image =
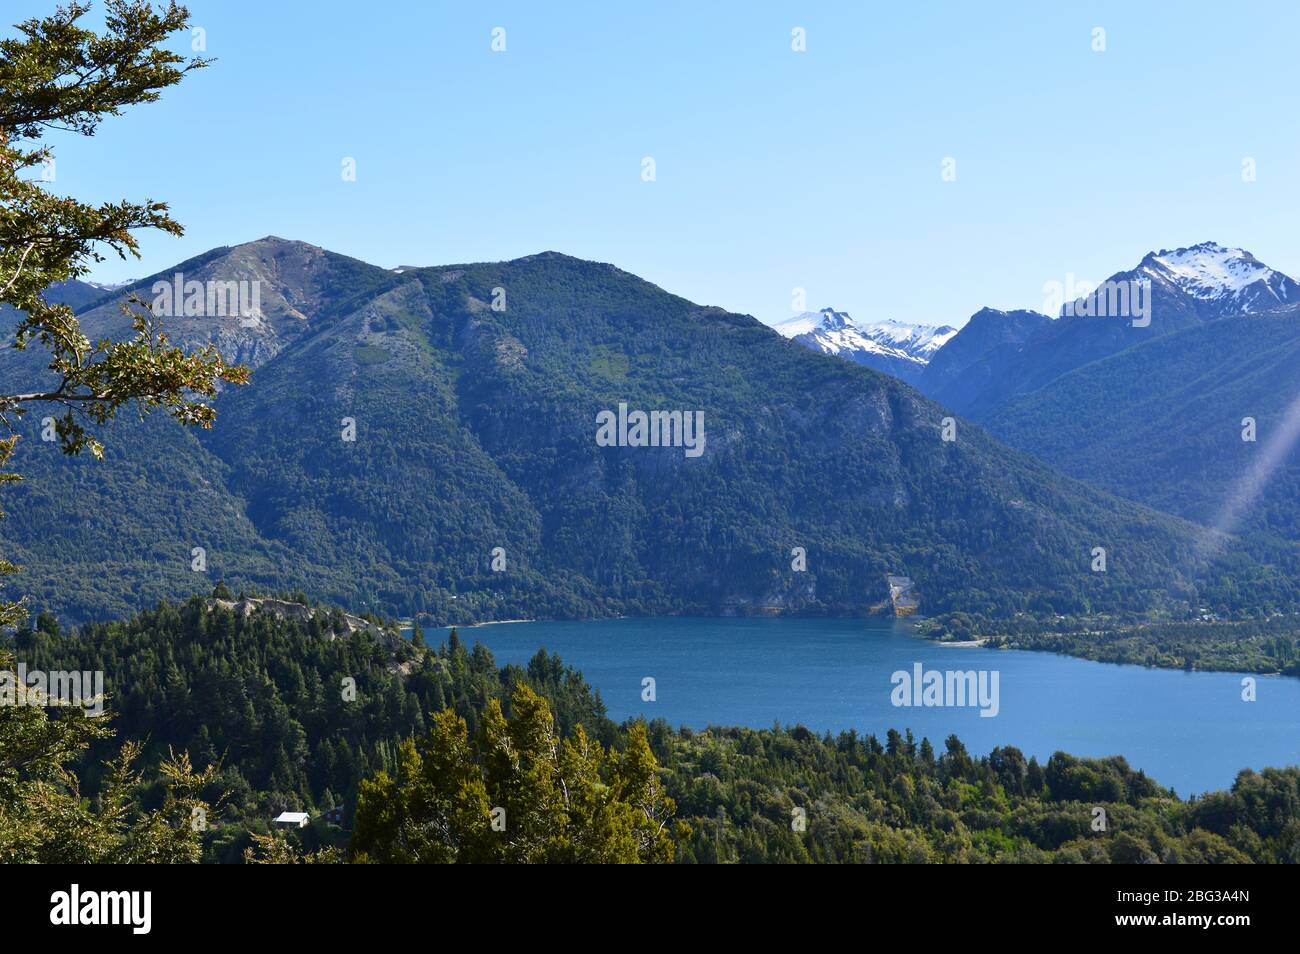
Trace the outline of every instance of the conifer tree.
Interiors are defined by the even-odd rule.
[[[351,849],[354,862],[653,863],[673,861],[676,835],[687,833],[672,824],[674,805],[664,792],[644,724],[632,725],[623,752],[608,752],[579,725],[568,739],[560,740],[547,700],[520,682],[511,695],[509,717],[495,698],[489,701],[472,740],[465,720],[448,708],[432,716],[430,732],[421,740],[404,742],[395,772],[382,772],[361,784]]]
[[[102,722],[75,708],[51,718],[40,697],[17,678],[12,654],[0,649],[0,670],[15,696],[0,707],[0,863],[197,863],[206,819],[212,808],[200,794],[216,775],[213,767],[194,773],[188,755],[171,756],[162,762],[159,773],[166,796],[160,809],[144,810],[139,799],[145,777],[134,768],[142,751],[138,742],[126,742],[117,756],[104,767],[104,780],[97,800],[84,798],[71,765],[92,743],[113,734]]]

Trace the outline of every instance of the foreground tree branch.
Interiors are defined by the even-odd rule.
[[[91,342],[70,307],[45,301],[49,286],[81,277],[109,255],[140,257],[135,231],[152,228],[177,236],[183,232],[164,203],[151,199],[90,204],[49,192],[35,173],[52,155],[41,139],[51,128],[92,136],[101,122],[131,105],[152,102],[192,71],[209,65],[207,59],[183,57],[165,46],[189,27],[189,12],[174,0],[156,7],[147,0],[105,0],[105,28],[101,34],[80,25],[92,4],[74,0],[44,18],[33,18],[16,25],[17,36],[0,41],[0,303],[19,312],[11,341],[15,350],[40,347],[49,353],[48,379],[0,396],[0,423],[10,428],[10,436],[0,440],[0,466],[10,458],[15,446],[14,419],[35,404],[55,405],[66,411],[54,424],[61,448],[71,455],[86,449],[101,457],[103,446],[92,432],[129,403],[142,415],[161,408],[183,424],[210,427],[216,415],[210,402],[221,384],[247,381],[246,369],[227,364],[213,346],[188,353],[170,344],[148,306],[136,297],[122,304],[135,335],[125,340]],[[22,617],[21,604],[0,602],[0,626]],[[0,574],[13,572],[14,566],[0,561]],[[0,483],[16,480],[16,475],[0,473]]]

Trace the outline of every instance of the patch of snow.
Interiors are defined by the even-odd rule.
[[[863,333],[877,341],[887,341],[912,356],[928,358],[952,337],[957,333],[957,329],[947,326],[910,325],[893,321],[882,321],[863,327]]]
[[[1172,281],[1185,293],[1200,300],[1211,301],[1238,295],[1251,286],[1260,283],[1278,300],[1286,300],[1289,279],[1258,261],[1252,254],[1242,249],[1224,247],[1212,241],[1191,247],[1160,251],[1149,258],[1153,265],[1143,265],[1144,270]]]
[[[782,322],[775,324],[772,328],[785,337],[792,338],[809,333],[821,325],[824,316],[822,312],[809,311]]]
[[[956,333],[957,329],[946,326],[911,325],[890,320],[864,324],[854,321],[848,313],[825,308],[817,312],[810,311],[774,325],[774,329],[787,338],[808,337],[822,350],[828,353],[859,352],[875,354],[923,364]]]

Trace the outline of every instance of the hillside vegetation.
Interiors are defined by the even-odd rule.
[[[30,479],[7,492],[0,542],[26,568],[13,585],[68,622],[125,615],[146,601],[183,598],[206,578],[266,589],[298,589],[358,609],[460,622],[497,618],[680,613],[862,614],[885,603],[887,574],[912,576],[924,612],[1188,614],[1205,605],[1227,616],[1297,603],[1294,548],[1248,549],[1228,539],[1203,563],[1201,530],[1094,490],[998,444],[975,426],[957,421],[955,441],[943,440],[944,411],[901,382],[788,342],[753,319],[695,305],[611,266],[546,253],[510,262],[387,273],[300,243],[268,239],[202,256],[186,267],[200,274],[263,281],[266,321],[246,330],[235,319],[181,319],[177,341],[212,343],[255,364],[251,384],[222,392],[216,427],[197,436],[164,419],[122,422],[109,434],[105,462],[64,458],[28,417],[14,466]],[[705,448],[598,446],[596,414],[620,407],[703,413]],[[82,316],[91,331],[110,321],[104,304]],[[1107,572],[1091,570],[1096,547],[1107,550]],[[806,550],[807,570],[792,569],[793,548]],[[0,367],[0,376],[23,369],[16,358]]]
[[[671,848],[666,857],[685,862],[1045,862],[1300,862],[1300,768],[1242,771],[1231,790],[1184,802],[1118,758],[1081,760],[1059,752],[1043,764],[1008,746],[975,757],[954,736],[937,745],[903,730],[876,736],[814,734],[801,727],[675,729],[661,721],[615,725],[582,677],[542,650],[526,667],[497,667],[485,647],[468,647],[455,635],[436,649],[394,642],[381,631],[347,630],[338,611],[321,608],[308,620],[258,610],[245,616],[197,598],[122,621],[63,633],[49,616],[19,633],[14,648],[21,660],[45,670],[103,668],[117,739],[98,741],[76,767],[90,796],[105,783],[99,767],[126,739],[144,740],[143,764],[154,767],[173,750],[214,774],[201,795],[217,807],[202,841],[205,860],[238,861],[250,847],[256,856],[289,859],[330,847],[345,856],[359,791],[369,792],[362,846],[370,860],[454,860],[461,851],[497,851],[481,841],[491,828],[492,799],[395,803],[391,779],[421,775],[414,753],[445,754],[462,783],[440,782],[431,792],[475,791],[474,776],[488,780],[484,798],[505,769],[488,764],[502,732],[511,731],[521,746],[539,733],[582,745],[587,761],[526,761],[543,774],[521,775],[508,814],[523,826],[530,811],[559,819],[566,841],[530,847],[513,835],[510,857],[623,845],[647,844],[635,819],[605,800],[604,781],[620,792],[648,792]],[[285,840],[265,839],[270,818],[284,809],[316,812],[342,806],[339,826],[319,820]],[[565,778],[599,801],[566,807],[553,801]],[[458,720],[475,748],[449,748]],[[146,807],[163,796],[155,782],[143,793]],[[356,696],[344,698],[345,679],[355,679]]]

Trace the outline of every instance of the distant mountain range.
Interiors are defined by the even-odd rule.
[[[1206,242],[1188,247],[1149,253],[1135,268],[1112,275],[1103,285],[1142,285],[1141,301],[1150,305],[1151,323],[1135,322],[1133,314],[1116,314],[1104,290],[1061,302],[1058,321],[1037,311],[981,309],[959,330],[946,326],[909,325],[890,321],[866,324],[832,308],[809,312],[775,325],[776,331],[812,349],[861,363],[909,382],[956,411],[980,419],[989,417],[997,406],[1088,363],[1157,337],[1228,316],[1268,313],[1300,305],[1300,284],[1262,263],[1246,250]]]
[[[774,326],[780,334],[815,350],[841,357],[886,373],[912,384],[918,382],[932,357],[958,330],[947,326],[935,327],[886,321],[860,325],[846,313],[825,308],[817,312],[806,312]]]
[[[1251,253],[1207,242],[1195,246],[1149,253],[1135,268],[1114,274],[1105,281],[1112,287],[1143,286],[1142,299],[1150,314],[1145,322],[1130,314],[1115,314],[1101,291],[1064,304],[1059,317],[1051,322],[1029,317],[1027,312],[1011,312],[1016,327],[993,333],[977,325],[968,332],[982,341],[968,352],[983,351],[983,356],[956,373],[943,361],[931,375],[923,375],[917,386],[957,411],[979,420],[991,419],[1000,405],[1044,386],[1078,368],[1146,342],[1228,316],[1267,313],[1300,304],[1300,287],[1292,279],[1258,262]],[[954,350],[966,348],[962,341],[969,324],[949,341]],[[1002,336],[1006,341],[990,350],[984,347],[985,340]]]
[[[1224,318],[1147,342],[1076,370],[996,408],[985,423],[998,437],[1106,490],[1212,526],[1277,536],[1300,542],[1300,460],[1296,440],[1300,424],[1300,305],[1285,311]]]
[[[1241,249],[1206,243],[1147,254],[1136,267],[1111,276],[1110,283],[1146,282],[1149,288],[1150,323],[1142,327],[1129,316],[1103,314],[1096,295],[1064,304],[1057,319],[1036,312],[980,310],[908,379],[940,403],[981,422],[998,438],[1102,489],[1212,527],[1295,543],[1300,537],[1300,284]],[[813,336],[795,339],[834,354]],[[1253,425],[1256,440],[1244,440]]]
[[[206,253],[131,286],[148,300],[155,282],[258,282],[257,315],[181,315],[165,320],[175,342],[211,343],[253,368],[252,383],[220,395],[216,428],[196,434],[156,415],[142,423],[125,414],[106,434],[107,461],[65,457],[39,438],[39,413],[25,417],[14,465],[28,480],[5,490],[0,551],[25,567],[8,585],[73,620],[114,616],[225,581],[234,588],[296,589],[361,610],[430,613],[444,621],[653,613],[865,613],[888,605],[887,575],[910,576],[923,614],[958,608],[983,614],[1176,611],[1296,602],[1294,552],[1218,541],[1208,564],[1203,529],[1093,489],[959,421],[952,441],[943,440],[945,409],[894,378],[785,340],[755,319],[691,303],[614,267],[548,252],[508,262],[391,271],[298,242],[271,238]],[[630,410],[704,415],[705,451],[695,458],[679,447],[597,442],[597,416]],[[950,329],[916,334],[877,325],[862,338],[917,360]],[[85,304],[80,317],[92,338],[123,330],[114,302],[124,289]],[[0,355],[0,382],[29,384],[43,373],[40,355],[31,350]],[[1107,572],[1091,571],[1096,546],[1108,550]],[[803,548],[807,570],[794,569],[796,548]]]

